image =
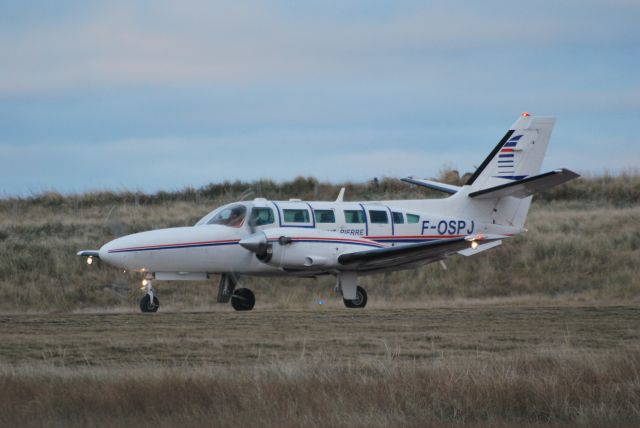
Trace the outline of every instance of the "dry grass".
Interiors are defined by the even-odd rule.
[[[283,426],[299,427],[350,426],[368,427],[468,425],[497,426],[636,426],[640,421],[640,409],[638,393],[640,353],[630,353],[606,358],[595,358],[589,355],[524,355],[509,361],[485,362],[473,361],[428,364],[387,362],[337,367],[331,361],[315,362],[301,361],[237,368],[230,372],[220,368],[165,368],[125,369],[118,372],[82,369],[77,370],[41,368],[24,370],[0,369],[0,422],[5,426]]]
[[[403,311],[375,310],[354,314],[331,310],[307,311],[264,311],[240,315],[231,312],[172,314],[25,315],[2,318],[0,358],[0,426],[8,426],[372,426],[381,427],[402,426],[637,426],[640,422],[640,320],[634,307],[592,307],[528,308],[466,307]]]

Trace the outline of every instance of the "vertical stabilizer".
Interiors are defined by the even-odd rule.
[[[551,132],[555,123],[555,118],[547,117],[535,117],[525,114],[521,115],[490,154],[471,177],[466,184],[470,186],[472,191],[477,191],[515,181],[539,174],[549,140]]]
[[[516,121],[485,160],[469,179],[465,186],[466,194],[471,194],[499,186],[519,181],[539,174],[555,121],[553,117],[535,117],[524,112]],[[532,200],[531,196],[521,199],[510,196],[506,196],[482,201],[473,201],[467,199],[466,206],[473,209],[488,222],[516,227],[523,227]]]

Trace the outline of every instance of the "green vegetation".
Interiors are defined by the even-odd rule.
[[[380,307],[390,303],[420,305],[435,299],[535,296],[539,298],[588,299],[619,301],[639,298],[640,287],[640,174],[623,174],[618,176],[602,176],[579,179],[536,197],[527,225],[530,231],[495,250],[470,258],[454,257],[447,262],[448,270],[444,271],[438,264],[416,270],[365,277],[362,282],[369,288],[372,305]],[[318,182],[312,178],[298,178],[290,182],[276,183],[267,179],[252,183],[228,182],[175,192],[160,192],[150,195],[133,192],[98,192],[64,196],[52,192],[25,198],[0,199],[0,310],[7,312],[29,310],[78,310],[95,307],[131,307],[139,297],[137,279],[114,269],[98,266],[87,267],[75,254],[80,249],[96,248],[117,235],[156,228],[189,225],[218,205],[243,198],[264,197],[278,199],[295,198],[333,200],[341,186]],[[276,279],[245,279],[258,295],[258,307],[306,307],[319,297],[331,297],[332,278],[296,280]],[[164,308],[199,308],[212,306],[216,285],[215,280],[205,283],[157,283]],[[346,183],[348,200],[438,197],[442,196],[387,178],[362,184]],[[456,171],[443,171],[441,179],[458,185],[463,179]]]

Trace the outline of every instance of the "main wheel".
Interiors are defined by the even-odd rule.
[[[348,308],[364,308],[367,303],[367,293],[365,289],[357,285],[356,294],[356,298],[352,300],[343,299],[344,305]]]
[[[157,297],[155,295],[153,298],[153,302],[151,302],[150,294],[146,294],[140,301],[140,308],[143,313],[153,312],[157,312],[157,311],[159,307],[159,301]]]
[[[237,311],[245,311],[252,310],[255,304],[255,297],[253,293],[250,289],[246,288],[239,288],[234,291],[231,297],[231,303],[233,308]]]

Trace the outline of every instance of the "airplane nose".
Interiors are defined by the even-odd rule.
[[[111,253],[110,250],[117,247],[117,243],[118,239],[109,242],[102,246],[99,250],[99,256],[101,260],[109,264],[118,266],[118,258],[119,258],[117,253]]]

